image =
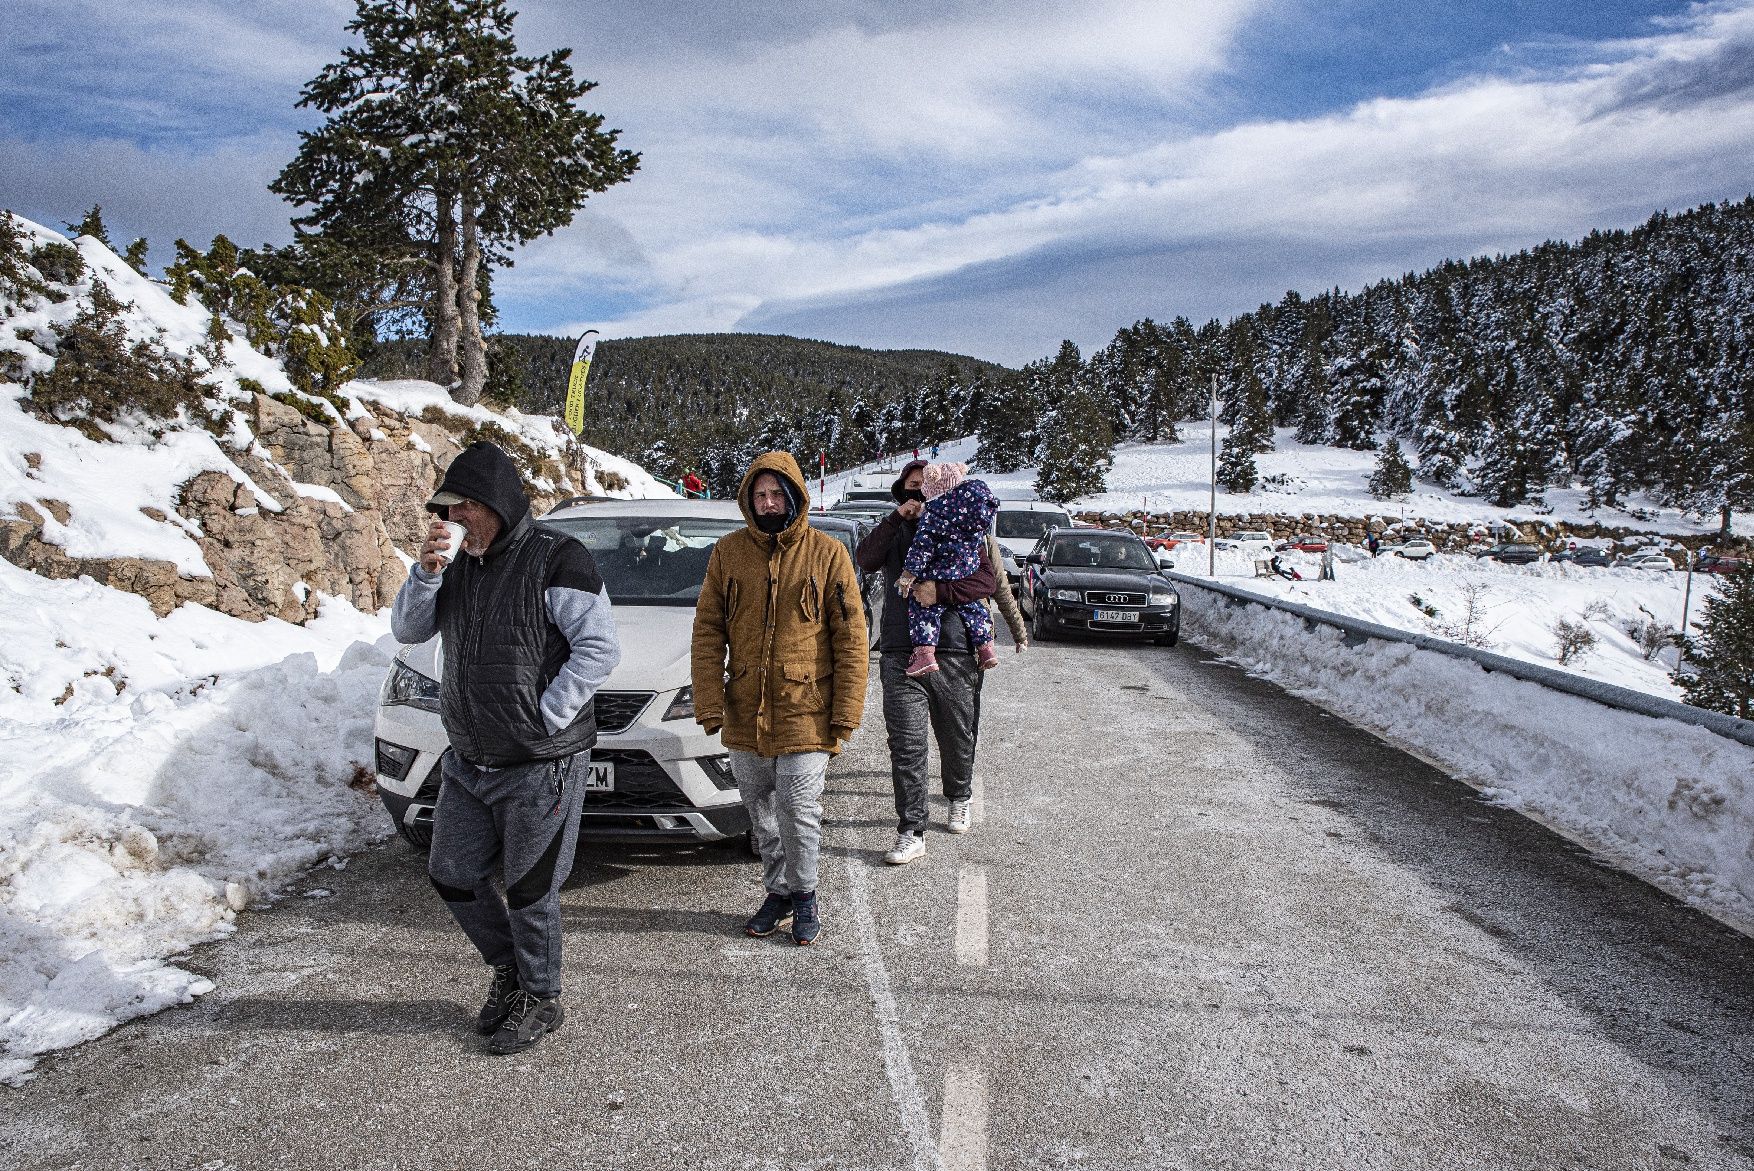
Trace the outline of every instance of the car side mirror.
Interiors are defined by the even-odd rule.
[[[1173,569],[1175,564],[1172,558],[1164,551],[1158,551],[1155,556],[1156,565],[1161,569]]]

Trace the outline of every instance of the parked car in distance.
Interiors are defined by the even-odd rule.
[[[1019,599],[1028,621],[1031,641],[1042,642],[1074,632],[1156,641],[1159,645],[1174,646],[1179,637],[1180,621],[1179,593],[1161,573],[1152,553],[1136,533],[1070,529],[1048,532],[1026,557],[1026,575]]]
[[[1180,531],[1157,537],[1145,538],[1147,545],[1151,547],[1172,550],[1181,544],[1204,544],[1206,540],[1205,535],[1186,531]]]
[[[867,573],[858,567],[857,547],[875,526],[875,522],[860,513],[825,513],[811,512],[808,518],[810,526],[835,537],[847,550],[853,561],[855,573],[859,580],[867,625],[870,646],[875,647],[879,636],[879,627],[885,596],[882,572]]]
[[[1752,563],[1748,558],[1736,556],[1701,553],[1694,566],[1695,572],[1714,574],[1729,574],[1747,571]]]
[[[1581,546],[1575,549],[1569,549],[1552,555],[1551,561],[1587,567],[1610,567],[1613,563],[1613,558],[1603,549],[1593,546]]]
[[[1411,560],[1424,560],[1436,554],[1435,546],[1426,538],[1411,538],[1397,544],[1382,546],[1381,553],[1391,553],[1396,556]]]
[[[746,837],[749,826],[719,735],[705,733],[694,720],[690,657],[692,625],[709,558],[717,539],[746,525],[736,501],[653,499],[596,501],[554,509],[537,523],[574,537],[590,549],[613,604],[623,658],[595,698],[599,736],[585,774],[581,840],[633,839],[687,843]],[[442,646],[438,637],[400,650],[381,692],[375,724],[377,788],[399,834],[418,847],[428,846],[440,779],[437,761],[449,743],[439,715]]]
[[[1269,557],[1274,550],[1274,542],[1270,533],[1263,531],[1238,531],[1228,536],[1217,539],[1216,546],[1219,550],[1239,551],[1258,559]]]
[[[1612,567],[1619,568],[1631,568],[1645,571],[1672,572],[1676,569],[1674,562],[1662,552],[1654,550],[1642,550],[1616,558]]]
[[[1493,545],[1477,551],[1475,556],[1494,560],[1510,564],[1528,564],[1539,562],[1544,556],[1543,551],[1537,546],[1525,543],[1510,542]]]
[[[1014,586],[1023,576],[1024,559],[1046,533],[1055,528],[1073,528],[1073,519],[1063,507],[1042,501],[1003,500],[995,516],[992,531],[1007,556],[1005,571]]]
[[[1279,552],[1297,551],[1302,552],[1319,553],[1328,551],[1328,543],[1325,539],[1310,535],[1299,535],[1280,542],[1274,547],[1274,551]]]
[[[880,520],[896,507],[895,501],[886,495],[883,500],[865,499],[839,501],[827,510],[827,515],[852,515],[870,518],[873,523]]]

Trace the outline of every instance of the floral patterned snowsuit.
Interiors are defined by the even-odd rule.
[[[983,480],[968,478],[946,493],[926,502],[914,538],[903,563],[919,580],[956,580],[968,577],[979,569],[987,535],[999,503]],[[936,645],[940,636],[945,602],[926,607],[910,597],[908,603],[909,636],[914,646]],[[993,643],[994,632],[990,614],[983,601],[971,601],[953,606],[966,624],[970,644],[977,647]]]

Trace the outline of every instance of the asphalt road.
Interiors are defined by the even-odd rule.
[[[760,895],[757,867],[727,849],[588,854],[565,895],[570,1016],[564,1032],[516,1058],[487,1057],[469,1028],[485,980],[406,847],[393,841],[306,881],[270,910],[245,916],[236,937],[187,957],[219,990],[44,1062],[35,1081],[0,1093],[0,1168],[940,1168],[1558,1169],[1754,1168],[1754,943],[1621,874],[1402,753],[1193,649],[1052,644],[1012,658],[988,679],[976,829],[964,839],[933,831],[926,859],[899,870],[881,864],[894,828],[877,697],[858,743],[831,769],[822,887],[826,934],[814,950],[738,934]]]

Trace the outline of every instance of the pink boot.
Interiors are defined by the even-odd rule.
[[[915,647],[905,671],[907,677],[916,677],[939,671],[940,668],[936,660],[936,647],[931,645],[922,645]]]
[[[993,643],[988,643],[980,646],[977,651],[977,657],[980,669],[984,671],[996,667],[999,663],[999,659]]]

